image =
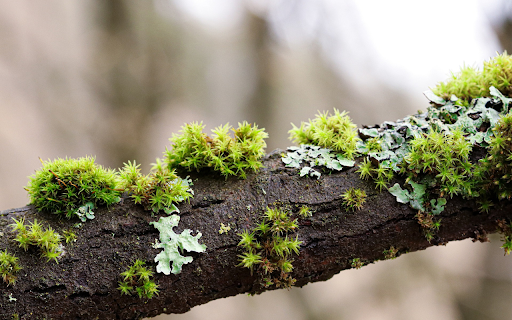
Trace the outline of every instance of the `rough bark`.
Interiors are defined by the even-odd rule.
[[[0,283],[0,319],[11,319],[18,315],[19,319],[136,319],[155,316],[162,313],[184,313],[193,307],[216,299],[249,292],[256,293],[264,291],[258,284],[256,273],[252,276],[248,269],[239,267],[238,233],[245,229],[253,228],[258,218],[267,206],[287,207],[296,213],[302,204],[311,207],[315,214],[310,218],[299,220],[300,255],[295,257],[293,274],[299,287],[311,282],[327,280],[344,269],[351,268],[352,258],[359,258],[366,263],[385,259],[384,251],[393,246],[398,250],[398,255],[465,238],[486,240],[486,234],[495,232],[498,220],[512,218],[511,202],[497,204],[489,214],[480,213],[474,202],[456,198],[450,200],[442,214],[442,226],[435,239],[428,243],[415,217],[416,212],[407,205],[397,203],[394,197],[387,192],[377,192],[373,183],[360,180],[354,168],[337,173],[323,174],[319,180],[299,176],[297,170],[283,167],[280,151],[276,150],[264,159],[264,167],[260,172],[249,175],[246,180],[228,179],[209,173],[193,176],[195,197],[188,203],[180,205],[181,221],[175,231],[180,232],[186,228],[203,233],[200,242],[207,245],[206,253],[191,253],[195,261],[184,266],[181,274],[175,275],[156,274],[155,278],[160,290],[159,295],[149,300],[131,296],[122,296],[117,288],[121,273],[139,257],[154,266],[153,259],[160,250],[151,246],[158,237],[158,230],[148,223],[159,219],[127,198],[118,205],[96,210],[96,219],[88,221],[78,229],[72,228],[77,221],[62,219],[48,213],[39,213],[31,206],[0,212],[0,249],[15,253],[23,268],[14,287]],[[11,226],[12,220],[21,216],[31,221],[36,218],[60,232],[67,229],[74,229],[78,239],[73,245],[65,244],[65,254],[57,263],[44,261],[36,250],[30,249],[26,252],[17,246]],[[367,202],[361,210],[354,212],[343,210],[341,194],[350,187],[363,188],[368,195]],[[232,227],[228,233],[219,234],[221,222]]]

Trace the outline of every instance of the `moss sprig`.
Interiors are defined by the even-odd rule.
[[[361,179],[364,180],[372,179],[375,183],[375,187],[381,191],[382,189],[386,189],[388,184],[390,183],[394,176],[394,173],[389,161],[381,161],[375,166],[369,157],[365,157],[363,161],[359,165],[359,169],[355,171],[359,173]]]
[[[338,153],[342,153],[347,159],[353,159],[356,153],[356,145],[358,140],[357,127],[351,120],[345,111],[341,112],[334,108],[334,115],[330,115],[328,111],[322,113],[318,113],[315,119],[301,123],[299,128],[292,123],[293,128],[289,131],[291,140],[298,144],[311,144],[330,149]]]
[[[457,129],[449,133],[436,131],[435,129],[430,129],[428,133],[419,135],[410,141],[410,152],[405,156],[402,168],[402,173],[408,174],[408,180],[418,181],[421,177],[420,174],[428,174],[435,177],[436,187],[439,187],[441,196],[448,195],[452,197],[455,195],[462,195],[468,197],[474,196],[475,190],[472,180],[473,165],[468,158],[473,146],[467,141],[462,131]]]
[[[494,135],[491,139],[489,149],[489,155],[480,161],[480,165],[478,168],[477,173],[480,178],[484,196],[481,202],[481,211],[488,211],[492,203],[492,199],[496,199],[500,200],[505,199],[511,200],[512,196],[512,113],[508,113],[500,118],[496,125],[492,130]]]
[[[22,269],[18,262],[18,258],[12,254],[8,253],[7,249],[4,251],[0,251],[0,274],[4,282],[8,285],[14,285],[16,281],[17,277],[17,273]]]
[[[256,268],[260,281],[260,285],[265,288],[273,286],[289,288],[295,283],[295,279],[291,275],[293,268],[291,255],[295,254],[299,255],[300,242],[297,235],[293,238],[292,234],[298,227],[297,219],[292,219],[290,213],[284,210],[276,208],[267,208],[260,223],[251,231],[245,231],[240,234],[240,241],[238,245],[243,248],[245,252],[239,256],[241,263],[238,265],[244,267],[251,269],[251,274]]]
[[[132,266],[131,266],[125,271],[120,274],[123,278],[123,280],[119,281],[119,285],[118,290],[120,290],[122,295],[131,295],[136,293],[139,298],[151,299],[155,294],[158,295],[158,285],[152,280],[153,272],[149,270],[145,267],[145,261],[137,259]]]
[[[346,192],[342,194],[343,202],[344,206],[350,210],[354,211],[356,210],[360,210],[363,206],[366,200],[367,195],[365,191],[361,189],[357,188],[351,188],[346,191]]]
[[[142,175],[140,171],[140,164],[133,162],[124,163],[124,167],[119,171],[120,183],[120,187],[129,193],[135,203],[143,205],[147,210],[151,210],[156,213],[163,209],[169,214],[179,211],[175,204],[187,200],[193,196],[192,181],[188,178],[183,179],[177,175],[175,169],[169,169],[160,159],[156,159],[156,162],[148,175]]]
[[[31,203],[36,207],[38,211],[45,211],[65,216],[69,218],[76,216],[76,210],[90,201],[95,205],[110,205],[119,202],[120,190],[117,189],[117,178],[114,171],[103,167],[94,163],[95,159],[92,157],[77,158],[79,159],[67,158],[63,159],[59,158],[53,161],[45,161],[41,160],[43,167],[30,177],[29,183],[25,188],[28,192]]]
[[[172,144],[171,149],[167,149],[164,154],[165,162],[170,169],[177,168],[189,171],[198,171],[204,168],[210,168],[221,173],[224,177],[235,176],[245,179],[248,172],[255,171],[262,167],[261,159],[265,153],[266,142],[263,140],[268,138],[268,134],[263,129],[259,129],[256,125],[252,125],[245,121],[238,124],[238,128],[234,129],[228,124],[214,128],[212,137],[206,135],[203,131],[205,126],[201,123],[196,122],[184,125],[181,130],[181,134],[174,134],[170,140]],[[233,137],[229,132],[233,132]]]
[[[57,259],[60,255],[62,250],[60,244],[62,237],[50,227],[45,229],[37,220],[35,220],[29,224],[25,224],[25,219],[22,217],[19,221],[13,218],[14,224],[11,225],[13,229],[17,234],[15,239],[19,244],[20,247],[27,251],[30,246],[38,246],[41,252],[41,256],[47,258],[47,261],[54,260],[58,263]]]

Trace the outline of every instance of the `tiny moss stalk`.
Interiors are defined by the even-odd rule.
[[[17,273],[22,269],[18,262],[18,258],[11,254],[6,250],[4,251],[0,251],[0,275],[3,281],[8,285],[14,285],[16,281],[17,277]]]
[[[149,270],[145,267],[145,261],[137,259],[132,266],[131,266],[125,271],[120,274],[123,279],[119,281],[119,285],[118,290],[120,290],[122,295],[132,295],[136,293],[139,298],[151,299],[155,294],[158,295],[158,287],[152,279],[153,277],[153,272]]]
[[[293,270],[292,259],[293,254],[299,254],[299,249],[302,242],[298,240],[298,235],[293,238],[292,234],[298,228],[297,219],[292,220],[290,214],[284,210],[267,208],[262,220],[252,231],[245,231],[239,234],[240,238],[239,246],[244,249],[244,253],[239,256],[241,262],[239,266],[251,269],[251,274],[256,270],[260,284],[264,289],[272,286],[289,288],[295,283],[295,279],[290,275]]]
[[[36,220],[29,225],[25,224],[24,218],[17,220],[13,218],[15,223],[11,225],[14,231],[17,231],[17,235],[15,239],[24,250],[28,250],[30,246],[37,246],[41,251],[41,256],[47,258],[47,261],[54,260],[58,263],[57,259],[61,253],[61,236],[50,227],[46,229]]]

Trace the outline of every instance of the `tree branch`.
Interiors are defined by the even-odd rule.
[[[296,169],[285,168],[281,160],[281,151],[277,150],[264,158],[264,169],[244,180],[233,178],[226,180],[213,173],[194,174],[193,178],[195,197],[188,203],[180,205],[181,221],[175,229],[177,233],[186,228],[203,233],[199,241],[207,246],[206,253],[191,253],[195,261],[184,266],[180,274],[167,276],[157,272],[154,277],[160,291],[159,295],[149,300],[121,294],[117,288],[121,273],[137,259],[143,259],[153,268],[153,260],[160,250],[152,247],[159,233],[149,222],[159,220],[126,197],[120,204],[105,208],[98,208],[95,219],[86,222],[79,228],[72,227],[77,221],[61,219],[56,215],[38,212],[31,206],[0,212],[0,248],[7,249],[18,257],[23,268],[15,285],[8,287],[1,282],[0,319],[44,319],[136,319],[155,316],[162,313],[184,313],[193,307],[216,299],[244,293],[259,293],[265,291],[259,284],[256,272],[253,276],[248,268],[238,267],[241,250],[237,247],[240,231],[253,228],[267,207],[285,207],[296,213],[303,204],[309,206],[314,212],[312,217],[299,220],[298,239],[302,241],[299,255],[294,258],[292,275],[299,287],[311,282],[327,280],[340,271],[351,267],[353,258],[358,258],[365,264],[386,258],[384,251],[394,247],[398,255],[469,237],[485,242],[487,233],[496,232],[498,220],[512,218],[511,202],[502,202],[487,213],[479,212],[476,203],[456,197],[450,200],[441,214],[442,226],[434,239],[429,243],[415,217],[416,212],[407,205],[398,203],[390,193],[376,191],[373,182],[361,181],[354,168],[335,173],[322,175],[318,180],[299,176]],[[57,263],[40,258],[38,250],[30,249],[25,252],[14,240],[15,234],[9,224],[22,216],[31,221],[36,219],[60,232],[71,229],[77,234],[77,241],[72,244],[65,244],[65,253]],[[365,189],[368,197],[363,209],[353,212],[343,210],[341,194],[351,187]],[[221,223],[232,228],[226,233],[219,234]]]

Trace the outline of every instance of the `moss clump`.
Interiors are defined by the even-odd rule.
[[[484,97],[489,97],[490,93],[489,89],[492,85],[505,95],[512,96],[512,57],[505,52],[501,55],[497,56],[484,63],[483,70],[480,71],[472,67],[464,66],[459,73],[452,73],[451,78],[446,82],[439,83],[432,91],[448,101],[453,94],[458,97],[463,105],[468,105],[473,98]]]
[[[499,121],[493,129],[494,137],[492,137],[488,149],[489,155],[480,161],[481,166],[477,172],[481,178],[481,183],[485,198],[511,199],[512,197],[512,113],[509,113],[504,116],[500,117]],[[487,211],[489,205],[486,200],[481,201]]]
[[[56,214],[65,215],[68,219],[76,215],[76,210],[87,203],[91,202],[96,205],[110,205],[119,202],[120,191],[116,190],[117,184],[117,178],[115,172],[94,163],[95,159],[91,157],[85,157],[83,158],[73,159],[69,158],[63,159],[60,158],[53,161],[46,161],[41,160],[43,167],[31,176],[28,184],[25,189],[27,190],[32,204],[36,207],[38,211],[48,211]]]
[[[473,182],[471,181],[473,166],[469,160],[469,155],[472,149],[472,144],[464,138],[464,134],[461,130],[457,129],[451,132],[440,132],[430,128],[428,133],[419,135],[410,141],[410,151],[404,158],[404,162],[402,168],[402,172],[408,174],[409,180],[418,181],[421,174],[428,174],[435,177],[436,187],[440,187],[440,193],[442,197],[445,194],[452,196],[460,194],[466,196],[470,196],[474,193]]]
[[[293,128],[289,131],[291,140],[298,144],[311,144],[330,149],[342,154],[352,160],[356,152],[356,144],[359,139],[355,125],[348,116],[346,112],[340,112],[334,108],[334,115],[330,116],[328,112],[319,113],[315,119],[309,121],[309,123],[302,122],[299,128],[292,124]]]
[[[11,254],[6,250],[4,252],[0,251],[0,274],[4,282],[8,285],[13,285],[16,281],[17,277],[16,274],[22,269],[18,262],[18,258]]]
[[[46,257],[49,262],[53,258],[56,262],[61,252],[61,236],[50,227],[45,230],[42,225],[35,220],[27,226],[23,217],[19,221],[13,218],[15,223],[12,225],[13,231],[17,231],[18,233],[15,240],[19,242],[19,246],[22,247],[25,251],[29,249],[29,246],[36,246],[40,248],[41,252],[41,256]]]
[[[293,220],[288,212],[280,209],[269,209],[268,207],[260,224],[250,232],[246,230],[240,234],[241,239],[238,245],[242,247],[246,252],[239,256],[241,261],[240,266],[248,268],[253,272],[255,267],[259,275],[260,285],[265,288],[272,286],[289,288],[295,283],[295,279],[290,275],[293,270],[291,255],[294,253],[298,255],[301,242],[296,235],[295,240],[290,235],[298,228],[297,219]]]
[[[120,274],[123,278],[123,281],[119,281],[119,285],[118,289],[122,292],[120,294],[131,295],[135,293],[141,298],[145,298],[150,299],[159,292],[158,287],[152,279],[153,275],[153,272],[144,267],[145,261],[137,259],[132,266],[131,266],[125,271]]]
[[[298,214],[301,218],[305,219],[311,217],[312,217],[313,213],[311,209],[307,206],[301,206],[301,208],[299,210]]]
[[[229,124],[224,125],[212,130],[214,136],[210,137],[203,132],[204,124],[196,122],[183,126],[179,135],[174,134],[170,140],[172,143],[172,149],[165,152],[165,161],[169,168],[180,168],[190,171],[194,170],[198,171],[204,168],[212,168],[216,171],[220,172],[224,177],[235,176],[244,179],[248,171],[255,171],[262,167],[261,159],[265,153],[266,144],[264,139],[268,138],[268,134],[262,129],[258,129],[257,125],[252,125],[244,121],[245,122],[239,124],[237,129],[232,128]],[[234,136],[229,135],[231,130]]]
[[[125,163],[123,168],[119,171],[120,183],[120,187],[129,192],[131,197],[136,204],[141,204],[148,210],[150,209],[156,213],[161,210],[171,213],[178,210],[174,203],[178,203],[193,197],[193,190],[189,187],[193,184],[190,179],[183,179],[177,176],[174,169],[170,169],[158,159],[147,176],[140,173],[140,165],[131,162]]]
[[[356,258],[352,259],[351,263],[351,267],[357,269],[359,269],[363,267],[364,266],[364,262],[359,258]]]
[[[346,192],[342,194],[344,206],[353,211],[358,210],[360,210],[365,202],[367,196],[365,191],[361,189],[355,188],[351,188],[346,191]]]
[[[355,171],[360,174],[360,178],[364,180],[371,178],[375,183],[375,187],[381,192],[383,188],[387,188],[388,183],[393,179],[394,175],[393,171],[389,163],[389,161],[385,162],[380,162],[375,167],[369,157],[365,157],[362,163],[359,164],[359,168]]]

